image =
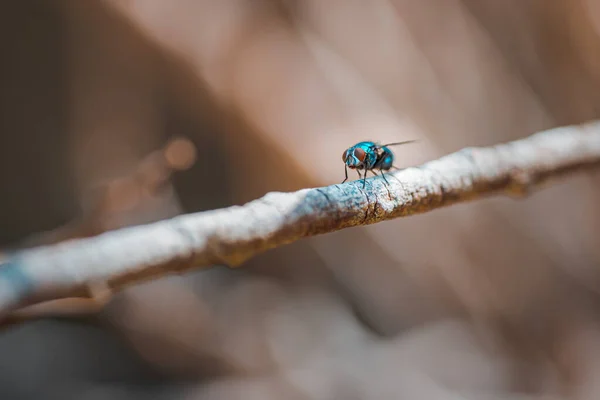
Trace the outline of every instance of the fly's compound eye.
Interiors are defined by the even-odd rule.
[[[363,162],[365,160],[366,156],[366,152],[361,148],[356,148],[354,151],[354,156],[361,162]]]
[[[344,151],[344,152],[342,156],[342,161],[345,162],[346,162],[346,161],[348,157],[348,150]]]

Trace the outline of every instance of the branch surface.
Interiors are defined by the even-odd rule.
[[[94,297],[89,288],[101,282],[113,291],[142,280],[214,265],[238,266],[251,257],[267,250],[304,238],[356,226],[373,224],[381,221],[423,213],[454,204],[495,194],[526,195],[533,189],[570,173],[600,165],[600,120],[583,125],[563,127],[541,132],[520,140],[483,148],[466,148],[433,161],[387,175],[388,187],[380,177],[368,178],[366,188],[362,190],[362,181],[357,181],[288,193],[273,192],[245,205],[186,215],[155,223],[108,232],[95,237],[75,240],[18,252],[10,256],[0,267],[0,318],[19,308],[44,301],[73,297]]]

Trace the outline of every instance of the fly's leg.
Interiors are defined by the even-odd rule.
[[[369,170],[365,170],[364,172],[363,181],[363,189],[365,189],[366,185],[366,179],[368,171]],[[359,175],[360,177],[360,174]]]
[[[396,170],[401,171],[407,168],[399,168],[395,166],[392,165],[391,169],[392,168]],[[404,187],[402,183],[396,176],[392,175],[390,176],[392,176],[399,182],[403,189],[404,189]]]
[[[387,180],[383,171],[379,171],[381,172],[381,177],[383,178],[387,185],[389,185],[389,182]],[[374,171],[373,169],[373,174],[374,172],[377,176],[378,174]]]
[[[359,180],[363,178],[362,177],[360,173],[360,170],[356,169],[357,175],[358,173],[358,178]]]
[[[342,184],[348,180],[347,164],[346,166],[345,164],[345,178],[342,182]]]
[[[383,171],[379,171],[381,172],[381,176],[384,180],[386,183],[386,189],[388,193],[389,198],[391,199],[391,194],[389,190],[389,183],[385,177]],[[372,170],[373,173],[377,176],[379,176],[375,170]]]

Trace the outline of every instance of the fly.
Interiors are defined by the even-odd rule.
[[[389,185],[389,183],[385,177],[383,171],[388,171],[392,168],[398,168],[393,165],[394,159],[394,153],[387,147],[415,142],[416,140],[407,141],[392,143],[381,145],[371,141],[366,141],[360,142],[349,148],[343,154],[342,159],[345,164],[345,178],[342,184],[348,180],[348,168],[356,170],[360,179],[363,178],[363,190],[365,187],[367,174],[369,171],[378,176],[376,169],[379,169],[385,182]],[[365,171],[362,177],[360,171]]]

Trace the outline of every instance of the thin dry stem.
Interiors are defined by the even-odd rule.
[[[556,128],[516,141],[485,148],[467,148],[417,167],[406,169],[392,174],[396,179],[388,176],[389,188],[380,177],[368,179],[366,188],[362,190],[362,181],[358,181],[289,193],[272,193],[242,206],[180,216],[166,221],[109,232],[98,236],[23,251],[12,255],[0,268],[0,317],[21,307],[43,301],[89,295],[88,288],[96,282],[103,282],[113,291],[142,280],[214,265],[238,266],[251,257],[272,248],[304,238],[351,227],[372,224],[386,220],[428,212],[438,208],[495,194],[524,195],[550,180],[580,170],[600,165],[600,121],[585,125]]]

